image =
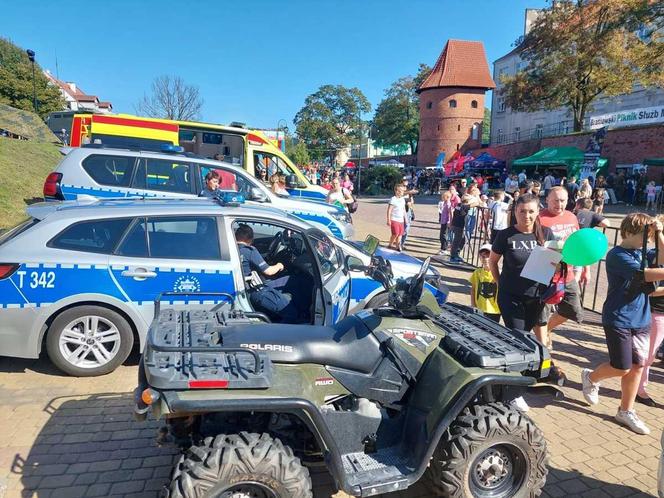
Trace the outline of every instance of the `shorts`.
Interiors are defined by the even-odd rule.
[[[622,370],[627,370],[631,369],[633,365],[645,365],[649,355],[650,337],[650,327],[634,328],[636,329],[614,327],[610,325],[603,325],[609,354],[609,362],[612,367]]]
[[[562,301],[557,305],[556,310],[558,314],[567,319],[572,320],[580,324],[583,322],[584,312],[582,305],[581,306],[580,289],[577,280],[573,280],[566,283],[564,296]]]
[[[392,220],[391,219],[390,224],[391,234],[394,236],[402,236],[405,232],[405,227],[403,222],[400,222]]]

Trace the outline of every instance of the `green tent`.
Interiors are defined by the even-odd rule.
[[[579,149],[575,147],[547,147],[528,157],[517,159],[512,162],[512,168],[536,168],[540,167],[559,168],[566,168],[569,175],[578,175],[584,163],[584,153]],[[608,160],[604,158],[599,158],[598,163],[598,171],[607,169]]]
[[[644,165],[653,166],[664,166],[664,158],[647,158],[649,159],[644,159],[643,163]]]

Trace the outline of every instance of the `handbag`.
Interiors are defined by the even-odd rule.
[[[353,201],[352,203],[348,204],[348,212],[352,214],[356,212],[358,208],[358,203],[355,197],[351,194]]]
[[[540,298],[543,303],[550,305],[556,305],[563,301],[565,293],[565,289],[568,270],[568,265],[562,261],[560,264],[560,269],[555,272],[547,288],[543,292]]]
[[[627,302],[631,302],[640,294],[648,295],[655,291],[657,287],[657,282],[647,282],[645,279],[645,273],[647,258],[648,226],[644,230],[642,250],[642,255],[640,269],[636,271],[629,282],[627,289],[625,291],[625,298]],[[658,261],[658,244],[656,241],[655,250],[655,260]]]

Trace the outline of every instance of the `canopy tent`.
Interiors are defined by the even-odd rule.
[[[483,152],[468,164],[474,168],[479,168],[494,167],[498,169],[502,169],[505,165],[505,161],[498,159],[492,155],[488,152]]]
[[[541,150],[531,156],[512,161],[512,169],[529,168],[539,169],[539,167],[554,169],[566,169],[565,174],[570,176],[574,175],[578,178],[582,178],[599,174],[605,174],[608,169],[608,159],[598,157],[595,169],[584,167],[584,152],[574,147],[549,147]]]
[[[664,166],[664,158],[649,158],[643,160],[643,164],[649,166]]]
[[[549,147],[543,149],[532,155],[527,157],[514,160],[511,164],[516,167],[551,166],[556,166],[579,167],[584,163],[584,154],[580,149],[573,147]]]
[[[455,151],[455,153],[451,156],[450,160],[445,165],[445,176],[448,176],[460,173],[464,170],[464,164],[475,159],[470,152],[469,154],[463,155],[459,151]]]

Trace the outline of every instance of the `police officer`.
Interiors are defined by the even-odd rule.
[[[264,312],[273,320],[285,323],[296,323],[299,312],[290,297],[277,289],[264,285],[259,285],[249,288],[249,296],[252,306],[259,311]],[[267,264],[257,249],[252,245],[254,236],[253,230],[249,225],[241,224],[236,230],[235,235],[239,249],[242,273],[245,278],[252,276],[252,269],[266,276],[275,275],[285,268],[281,262],[271,266]]]

